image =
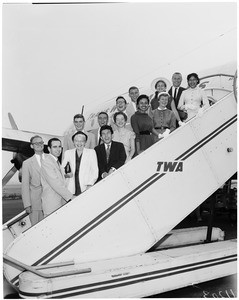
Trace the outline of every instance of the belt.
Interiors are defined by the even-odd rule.
[[[140,131],[139,134],[142,135],[150,135],[152,133],[149,131]]]
[[[165,126],[161,126],[159,127],[155,127],[155,129],[169,129],[169,127]]]

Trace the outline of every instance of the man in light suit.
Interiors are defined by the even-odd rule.
[[[64,169],[67,163],[71,164],[70,165],[71,173],[67,174],[68,187],[69,191],[73,194],[79,194],[83,192],[89,188],[94,185],[97,180],[98,176],[98,167],[97,158],[95,150],[84,148],[87,141],[87,136],[84,132],[78,131],[73,135],[72,139],[75,146],[75,149],[66,150],[62,164]],[[81,157],[79,167],[76,171],[76,155]],[[76,179],[80,187],[80,193],[76,193],[76,184],[77,186]],[[76,173],[78,171],[78,175]]]
[[[179,100],[183,91],[186,89],[180,86],[182,82],[182,77],[181,73],[177,72],[176,72],[172,75],[172,79],[173,87],[172,85],[168,92],[170,96],[172,96],[174,99],[176,109],[177,109]],[[182,121],[185,120],[186,116],[186,115],[182,114],[184,113],[178,110],[179,116]]]
[[[95,137],[93,133],[84,130],[85,123],[85,119],[83,115],[81,114],[76,114],[73,119],[73,122],[75,129],[70,131],[64,136],[63,145],[63,151],[65,152],[66,150],[73,149],[75,148],[74,144],[72,140],[72,136],[78,131],[80,131],[84,132],[87,136],[88,137],[87,140],[85,147],[90,149],[94,149],[96,145]]]
[[[21,186],[22,194],[22,198],[24,207],[29,216],[32,226],[34,225],[43,219],[43,214],[41,198],[42,194],[41,176],[40,171],[41,173],[41,162],[44,157],[43,148],[44,150],[44,142],[40,136],[36,135],[30,139],[30,147],[34,150],[35,154],[31,157],[24,161],[22,167],[22,182]]]
[[[61,155],[62,149],[61,141],[57,138],[53,138],[48,141],[48,149],[50,154],[46,154],[44,159],[42,163],[41,172],[41,181],[43,189],[42,196],[42,204],[44,216],[45,217],[50,214],[54,211],[59,208],[67,202],[74,198],[73,194],[68,190],[66,186],[66,182],[63,169],[58,161],[58,157]]]
[[[125,163],[126,158],[126,154],[124,146],[121,142],[112,141],[113,134],[113,130],[111,126],[107,125],[105,125],[101,127],[100,132],[101,137],[103,141],[103,143],[97,146],[96,147],[95,149],[97,156],[98,163],[99,173],[98,181],[106,177],[119,168]]]

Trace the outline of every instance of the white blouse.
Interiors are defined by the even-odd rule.
[[[187,121],[196,115],[201,107],[202,107],[204,111],[205,109],[209,107],[209,102],[206,94],[204,90],[203,90],[197,86],[196,88],[187,88],[189,89],[183,91],[180,98],[178,105],[178,109],[182,110],[186,110],[188,114],[188,116],[186,120]]]

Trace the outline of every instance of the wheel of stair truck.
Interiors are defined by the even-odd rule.
[[[233,85],[233,90],[236,101],[237,101],[237,70],[234,76]]]

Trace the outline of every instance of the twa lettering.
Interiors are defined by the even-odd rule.
[[[172,162],[159,162],[157,163],[158,165],[156,172],[182,172],[183,170],[183,162],[181,161],[174,161]]]

